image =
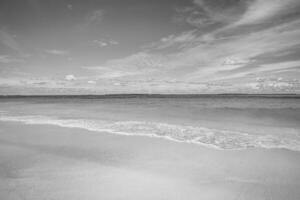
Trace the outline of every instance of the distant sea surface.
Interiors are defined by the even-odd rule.
[[[282,148],[300,152],[300,97],[260,96],[219,95],[199,96],[154,97],[148,96],[120,96],[111,97],[81,96],[63,97],[65,96],[46,97],[0,97],[0,121],[17,122],[28,124],[45,124],[73,128],[80,128],[89,130],[96,134],[101,132],[131,136],[159,137],[177,142],[184,142],[222,150],[239,150],[251,148]]]

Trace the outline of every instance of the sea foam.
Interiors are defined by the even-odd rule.
[[[45,124],[71,128],[80,128],[96,132],[105,132],[115,134],[131,136],[144,136],[162,138],[178,142],[183,142],[203,145],[212,148],[222,150],[238,150],[252,148],[282,148],[300,152],[300,138],[298,134],[293,134],[285,135],[285,137],[277,135],[257,135],[236,131],[224,130],[201,127],[163,123],[140,121],[108,121],[98,120],[76,119],[62,119],[44,116],[8,116],[1,112],[0,119],[2,121],[21,122],[27,124]]]

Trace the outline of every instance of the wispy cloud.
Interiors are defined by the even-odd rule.
[[[179,48],[185,47],[192,42],[193,44],[198,37],[197,34],[197,30],[193,29],[194,30],[186,31],[178,35],[174,34],[168,36],[160,39],[160,41],[156,42],[153,43],[145,47],[148,48],[152,48],[163,49],[176,46]]]
[[[216,27],[225,26],[239,19],[247,8],[247,1],[242,1],[220,0],[222,1],[216,0],[193,0],[195,6],[176,8],[176,14],[174,17],[174,22],[185,22],[195,27],[200,28],[206,28],[210,29],[209,27],[215,28]]]
[[[74,76],[76,75],[70,74],[65,76],[65,80],[70,81],[74,81],[78,79]]]
[[[104,10],[100,9],[96,10],[95,10],[88,14],[87,17],[87,24],[88,26],[94,23],[98,23],[102,21],[105,14]]]
[[[8,64],[9,63],[18,63],[23,62],[26,60],[18,58],[7,55],[0,55],[0,63]]]
[[[86,82],[89,84],[96,84],[97,82],[93,80],[90,80]]]
[[[300,5],[300,2],[297,0],[288,0],[284,1],[280,0],[259,0],[237,1],[222,1],[200,0],[194,0],[194,3],[199,6],[202,15],[198,16],[194,14],[196,20],[199,19],[208,18],[212,23],[217,22],[226,22],[230,27],[244,25],[256,24],[265,23],[265,22],[270,23],[272,19],[288,15],[296,12]],[[193,14],[197,8],[193,8],[192,13]]]
[[[131,55],[127,57],[119,59],[115,59],[107,61],[103,65],[99,66],[91,66],[83,67],[83,68],[96,71],[101,78],[109,78],[107,79],[116,78],[127,78],[139,76],[144,76],[145,74],[149,74],[157,72],[162,70],[164,67],[165,58],[161,57],[158,55],[152,55],[145,52],[139,52],[139,53]]]
[[[297,0],[284,0],[286,1],[278,0],[253,0],[255,1],[250,1],[250,3],[248,3],[248,7],[246,11],[243,15],[238,21],[233,24],[234,26],[241,25],[254,24],[266,22],[266,20],[270,20],[274,17],[281,16],[289,13],[294,10],[292,9],[300,5],[300,2]]]
[[[265,64],[261,65],[261,67],[256,70],[258,72],[269,71],[286,70],[291,69],[293,70],[295,68],[299,70],[300,72],[300,60],[296,60],[296,61],[278,62],[280,63]]]
[[[0,44],[2,44],[11,49],[15,51],[20,54],[24,54],[23,51],[18,43],[15,38],[15,35],[13,35],[7,32],[8,31],[0,30]]]
[[[69,10],[73,10],[73,5],[71,4],[67,4],[67,9]]]
[[[62,56],[69,55],[69,52],[65,50],[52,49],[48,49],[44,51],[46,52],[46,53],[54,55]]]
[[[118,41],[110,39],[95,39],[97,40],[93,40],[93,43],[100,47],[105,47],[113,45],[118,45],[119,43]]]
[[[85,33],[89,31],[91,27],[97,26],[100,25],[104,18],[105,14],[105,10],[101,9],[95,9],[97,10],[88,11],[85,15],[81,24],[78,25],[78,30]],[[73,5],[72,8],[73,10]]]
[[[117,79],[131,76],[139,74],[141,74],[141,72],[137,72],[131,71],[126,70],[126,68],[122,68],[114,67],[107,65],[103,65],[105,66],[87,66],[83,67],[84,69],[89,70],[94,72],[94,76],[93,77],[97,79]]]

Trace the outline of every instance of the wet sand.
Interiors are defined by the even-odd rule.
[[[51,199],[164,199],[222,199],[231,200],[240,199],[277,199],[296,200],[300,199],[300,153],[282,149],[252,149],[236,151],[210,149],[202,146],[184,143],[178,143],[161,139],[136,136],[124,136],[95,132],[90,132],[82,129],[70,128],[64,128],[46,125],[27,125],[9,122],[0,122],[0,199],[28,199],[32,200]]]

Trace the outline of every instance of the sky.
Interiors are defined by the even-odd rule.
[[[300,93],[300,0],[107,0],[0,0],[0,94],[89,94],[134,93],[190,94],[215,93]]]

